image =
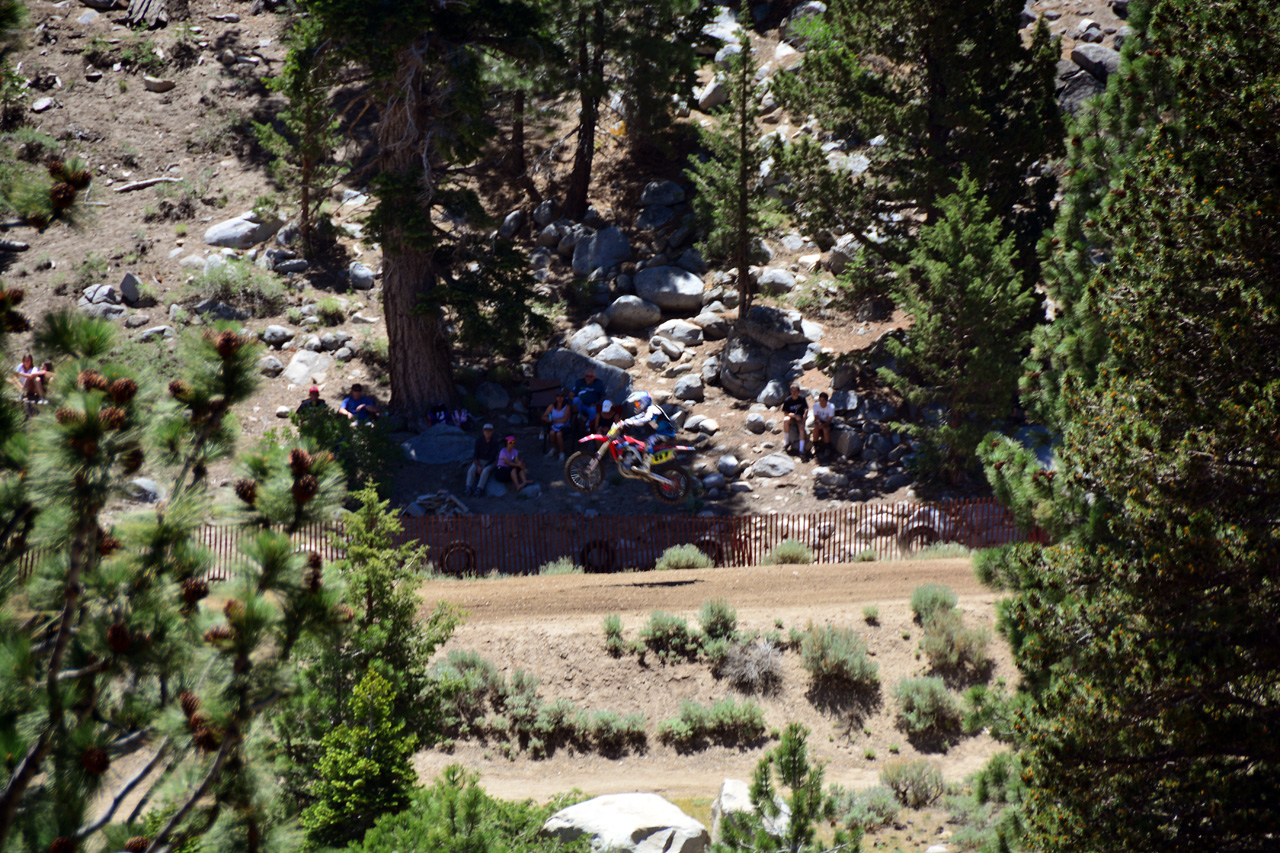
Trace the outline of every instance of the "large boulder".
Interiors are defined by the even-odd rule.
[[[322,352],[303,349],[298,351],[293,357],[283,373],[283,377],[288,383],[299,386],[323,383],[326,373],[334,363],[333,357]]]
[[[692,322],[701,327],[705,340],[721,340],[728,336],[729,329],[729,322],[720,314],[708,312],[704,310],[704,312],[694,317]]]
[[[1117,72],[1119,68],[1120,58],[1119,52],[1110,48],[1097,44],[1081,44],[1073,48],[1071,52],[1071,60],[1093,76],[1102,83],[1106,82],[1108,76]]]
[[[796,287],[796,276],[785,269],[770,267],[762,270],[758,280],[759,287],[763,292],[775,295],[789,293]]]
[[[549,351],[540,358],[535,368],[535,377],[542,379],[557,379],[565,388],[570,388],[582,378],[587,368],[593,368],[598,379],[605,383],[607,398],[617,401],[623,400],[631,392],[631,376],[625,371],[592,358],[561,348],[557,348]]]
[[[685,200],[685,193],[682,187],[673,180],[649,182],[644,188],[641,198],[641,205],[660,205],[669,206],[681,203]]]
[[[617,298],[604,313],[609,321],[608,325],[610,329],[635,330],[650,326],[661,321],[661,309],[655,304],[635,295],[625,295]]]
[[[676,398],[684,401],[701,402],[704,398],[704,386],[700,374],[689,373],[680,378],[675,385],[673,393]]]
[[[647,793],[625,793],[601,796],[563,809],[548,819],[540,833],[567,842],[587,836],[594,850],[624,853],[702,853],[709,846],[710,836],[706,827],[657,794]]]
[[[765,386],[769,378],[766,372],[770,362],[771,351],[751,340],[738,338],[734,340],[726,347],[721,364],[720,381],[721,386],[732,395],[741,398],[754,398]]]
[[[735,814],[755,814],[755,808],[751,801],[749,785],[745,781],[727,778],[723,781],[718,795],[711,805],[713,841],[719,841],[723,833],[723,826],[726,820],[732,821]],[[776,799],[780,813],[774,818],[765,817],[764,824],[765,831],[776,837],[784,836],[789,826],[790,810],[786,803],[780,797]]]
[[[572,335],[566,345],[576,353],[587,355],[591,344],[598,340],[605,337],[604,329],[596,323],[589,323]]]
[[[475,395],[478,402],[487,410],[505,409],[510,404],[510,397],[506,390],[499,384],[487,381],[480,383],[476,390]]]
[[[672,266],[659,266],[646,269],[635,275],[634,284],[637,295],[657,305],[663,310],[681,312],[697,312],[702,306],[703,282],[698,276],[686,270]]]
[[[675,341],[684,346],[697,346],[703,342],[703,331],[701,327],[692,323],[677,319],[672,319],[661,324],[654,331],[653,336]]]
[[[608,269],[621,264],[631,257],[631,248],[627,238],[617,227],[603,228],[591,235],[578,240],[573,248],[572,265],[574,272],[580,275],[588,275],[596,269]]]
[[[626,370],[635,365],[635,357],[626,348],[616,343],[610,343],[594,356],[603,363]]]
[[[212,246],[237,249],[247,249],[272,237],[283,226],[283,221],[272,217],[261,217],[252,210],[237,217],[209,226],[204,235],[205,243]]]
[[[475,438],[469,435],[459,428],[450,424],[436,424],[414,438],[405,441],[401,445],[403,451],[409,460],[426,464],[456,464],[468,461],[473,458]]]
[[[742,324],[742,330],[746,335],[760,344],[772,350],[776,350],[796,344],[806,344],[818,338],[809,337],[814,334],[821,338],[821,328],[815,324],[807,324],[812,328],[806,328],[805,322],[799,313],[768,306],[757,305],[751,308]]]
[[[752,469],[754,477],[773,478],[781,477],[791,474],[795,469],[795,463],[790,457],[782,453],[773,453],[758,460],[753,464]]]

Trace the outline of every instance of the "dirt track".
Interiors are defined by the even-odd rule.
[[[471,581],[434,581],[424,585],[424,611],[441,598],[461,607],[468,615],[446,648],[476,650],[508,674],[520,668],[538,677],[543,701],[564,698],[589,711],[643,712],[648,721],[649,745],[637,754],[609,757],[563,749],[543,760],[530,760],[525,752],[505,759],[499,742],[460,741],[452,754],[430,749],[419,753],[415,763],[424,782],[455,761],[479,772],[486,789],[499,797],[546,799],[574,787],[592,794],[644,790],[675,798],[712,798],[725,777],[746,779],[772,740],[740,749],[717,746],[681,754],[655,738],[657,722],[674,715],[683,699],[708,704],[729,695],[745,698],[713,675],[706,661],[667,663],[631,656],[612,658],[605,653],[600,621],[609,613],[621,614],[627,639],[634,639],[650,611],[661,609],[687,617],[695,627],[698,609],[709,599],[724,598],[736,609],[741,630],[762,632],[823,623],[851,627],[864,638],[880,673],[880,689],[870,703],[855,712],[826,703],[817,697],[795,651],[785,652],[783,686],[774,694],[752,697],[764,710],[768,726],[778,728],[796,720],[810,729],[812,754],[827,763],[827,781],[857,787],[876,785],[881,766],[897,752],[904,758],[924,757],[938,765],[949,780],[960,780],[980,767],[1000,746],[984,735],[960,738],[944,752],[917,748],[896,727],[893,688],[901,679],[928,673],[928,665],[918,654],[920,632],[907,605],[913,588],[929,581],[946,584],[956,592],[968,623],[992,629],[997,595],[974,580],[968,558],[818,566],[779,566],[601,575],[497,578]],[[995,641],[993,679],[1016,680],[1006,647]],[[865,605],[876,605],[880,619],[869,624],[862,613]]]

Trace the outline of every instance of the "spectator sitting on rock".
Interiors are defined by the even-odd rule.
[[[835,414],[835,406],[829,402],[829,396],[827,392],[821,392],[819,397],[818,403],[813,406],[813,414],[812,438],[814,454],[818,454],[820,446],[829,449],[832,439],[832,427]]]
[[[339,412],[356,423],[371,423],[379,414],[376,404],[372,399],[364,396],[363,391],[363,385],[356,383],[351,386],[350,395],[342,401]]]
[[[14,368],[21,394],[26,400],[44,402],[46,395],[46,383],[49,372],[46,367],[36,368],[32,354],[28,353],[23,358],[20,364]]]
[[[566,394],[562,390],[556,394],[554,402],[547,407],[542,416],[543,422],[549,426],[548,438],[551,446],[545,455],[550,456],[558,451],[560,461],[565,460],[565,434],[570,424],[572,413],[571,405],[566,401]]]
[[[574,411],[587,423],[593,422],[598,414],[598,408],[606,393],[605,383],[597,378],[593,368],[588,367],[584,373],[584,379],[575,384],[572,390]]]
[[[517,492],[524,488],[528,483],[526,465],[519,455],[516,445],[516,437],[512,435],[505,438],[505,446],[499,453],[497,461],[496,477],[499,482],[509,482],[515,484]]]
[[[622,419],[619,411],[610,400],[606,399],[601,406],[600,412],[596,419],[591,425],[592,431],[602,434],[607,434],[612,427]]]
[[[483,494],[490,478],[495,472],[499,455],[502,449],[502,443],[495,438],[493,423],[484,423],[481,435],[475,442],[472,464],[468,468],[466,482],[467,496]]]
[[[298,407],[297,412],[301,415],[312,409],[323,409],[328,407],[326,401],[320,397],[320,388],[316,386],[311,386],[309,390],[308,397],[302,401]]]
[[[808,409],[807,399],[802,395],[800,386],[793,384],[790,388],[789,397],[783,400],[781,408],[785,415],[783,430],[785,438],[785,446],[789,448],[792,442],[791,436],[793,428],[797,436],[799,455],[804,459],[805,453],[806,424]]]

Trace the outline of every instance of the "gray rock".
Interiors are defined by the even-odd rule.
[[[796,287],[796,279],[794,275],[786,270],[778,268],[766,268],[761,271],[758,282],[760,289],[764,292],[777,295],[791,292]]]
[[[1118,71],[1120,60],[1119,51],[1097,44],[1076,45],[1071,52],[1071,60],[1091,74],[1101,82],[1105,83],[1108,76]]]
[[[540,228],[548,225],[554,221],[558,215],[559,211],[559,203],[553,199],[544,199],[534,210],[533,217],[535,224]]]
[[[653,352],[646,360],[646,364],[651,370],[660,371],[667,367],[670,363],[670,358],[659,349]]]
[[[586,276],[597,269],[609,269],[625,262],[631,257],[631,248],[627,238],[618,228],[610,226],[599,230],[587,237],[577,240],[574,244],[572,256],[572,267],[575,273]]]
[[[698,108],[703,112],[710,112],[728,101],[728,89],[723,80],[717,76],[710,81],[696,93]]]
[[[812,473],[815,480],[822,485],[832,488],[845,488],[848,484],[848,477],[843,473],[831,471],[828,467],[819,467],[814,469]]]
[[[37,113],[46,111],[52,108],[55,104],[53,98],[45,96],[33,101],[30,107],[32,111]]]
[[[175,331],[172,326],[164,325],[149,328],[143,331],[139,337],[139,341],[144,342],[149,342],[154,339],[158,338],[171,339],[175,337]]]
[[[610,343],[594,356],[601,362],[626,370],[635,365],[635,358],[627,349],[616,343]]]
[[[615,401],[621,401],[630,393],[632,380],[629,374],[623,370],[562,348],[555,348],[544,354],[538,361],[535,367],[535,377],[542,379],[556,379],[565,387],[571,387],[582,378],[586,369],[590,367],[594,369],[598,379],[605,383],[607,397]]]
[[[150,322],[150,316],[143,314],[133,314],[126,318],[124,325],[128,328],[140,328]]]
[[[833,433],[832,442],[836,451],[842,456],[848,458],[856,458],[861,454],[863,447],[863,434],[853,430],[836,428]]]
[[[758,402],[771,408],[780,405],[788,393],[788,387],[778,380],[770,380],[756,398]]]
[[[504,219],[498,231],[499,237],[509,240],[513,238],[524,228],[526,221],[526,213],[522,210],[516,210],[509,213]]]
[[[699,431],[707,435],[713,435],[721,429],[717,420],[710,418],[705,418],[699,425]]]
[[[510,396],[504,388],[496,383],[487,381],[481,383],[477,388],[474,395],[479,403],[487,410],[504,409],[510,404]]]
[[[545,226],[538,234],[535,241],[538,246],[546,248],[553,248],[557,246],[564,235],[561,228],[556,223],[552,223]],[[546,263],[539,264],[534,262],[534,268],[546,267]],[[549,255],[544,255],[544,257],[549,261]]]
[[[883,483],[883,488],[887,491],[893,491],[911,485],[913,478],[908,472],[897,472],[886,477]]]
[[[102,284],[90,285],[83,290],[81,304],[119,304],[120,299],[115,289],[108,285]]]
[[[717,463],[717,471],[727,478],[732,478],[737,476],[743,467],[743,463],[735,456],[730,453],[720,457]]]
[[[686,418],[681,426],[685,429],[692,432],[696,431],[702,422],[706,419],[704,415],[698,414],[694,414]]]
[[[701,402],[705,395],[703,383],[701,376],[697,374],[687,374],[677,381],[673,393],[677,399],[696,402]]]
[[[710,837],[705,827],[665,799],[653,793],[625,793],[598,797],[561,810],[546,821],[539,834],[567,842],[584,837],[590,838],[593,849],[621,853],[702,853],[709,845]]]
[[[658,342],[658,347],[665,355],[674,360],[680,358],[684,352],[683,346],[676,342],[665,338],[655,338],[651,340],[650,345],[652,346],[654,341]]]
[[[696,248],[689,248],[683,252],[675,262],[676,266],[699,275],[707,271],[707,264],[701,252]]]
[[[470,461],[474,447],[474,436],[469,435],[461,429],[450,424],[436,424],[417,436],[401,443],[401,447],[408,460],[434,465],[455,464]]]
[[[791,458],[782,453],[774,453],[757,460],[752,466],[753,477],[774,478],[781,477],[791,474],[795,469],[795,463]]]
[[[681,203],[685,200],[685,190],[675,181],[665,180],[652,182],[645,185],[640,201],[641,205],[660,205],[669,206]]]
[[[281,346],[293,337],[293,333],[283,326],[273,324],[268,326],[261,334],[262,341],[268,345],[277,348]]]
[[[141,280],[133,272],[126,272],[118,288],[121,298],[128,304],[133,305],[142,300],[142,294],[141,290],[142,284]]]
[[[859,407],[859,399],[856,392],[849,390],[844,390],[831,393],[830,402],[838,412],[849,413],[856,412]]]
[[[714,489],[724,489],[727,485],[726,477],[722,474],[718,473],[712,473],[703,478],[702,483],[703,487],[709,490]]]
[[[710,356],[703,361],[700,371],[701,376],[705,385],[713,385],[718,382],[721,364],[719,358],[715,356]]]
[[[590,344],[601,338],[605,338],[605,331],[599,324],[589,323],[570,337],[567,343],[568,348],[576,353],[586,355]]]
[[[164,498],[164,491],[157,482],[151,479],[139,477],[127,482],[123,489],[126,496],[132,500],[145,503],[154,503]]]
[[[275,272],[282,274],[295,274],[305,272],[309,267],[309,262],[304,259],[290,259],[276,262],[273,267]]]
[[[682,320],[672,319],[661,324],[653,331],[653,336],[672,340],[684,346],[696,346],[703,343],[703,329],[699,326]]]
[[[275,414],[276,417],[282,419],[287,419],[293,411],[290,407],[282,405],[276,407]]]
[[[494,498],[501,498],[506,496],[508,492],[506,485],[496,480],[496,478],[491,477],[485,488],[485,497]]]
[[[803,325],[804,321],[798,312],[784,310],[768,306],[756,305],[751,308],[742,324],[742,329],[745,334],[765,347],[774,350],[796,344],[803,344],[811,342]],[[820,327],[816,327],[817,333],[821,332]]]
[[[675,378],[691,372],[693,368],[692,364],[687,362],[680,362],[670,366],[663,374],[666,378]]]
[[[238,217],[218,223],[207,229],[204,235],[204,241],[207,245],[237,249],[247,249],[271,238],[283,224],[281,220],[274,218],[262,218],[250,210]]]
[[[365,264],[359,261],[353,261],[348,268],[348,274],[350,283],[353,289],[358,290],[370,290],[374,287],[375,279],[375,272]]]
[[[531,482],[522,489],[516,493],[517,499],[524,500],[534,500],[541,497],[542,493],[542,488],[540,484],[535,482]]]
[[[162,93],[170,91],[176,87],[175,81],[153,77],[148,75],[143,75],[143,85],[146,90],[157,93]]]
[[[635,228],[640,231],[649,231],[658,229],[670,223],[675,217],[674,211],[669,207],[658,205],[652,205],[644,208],[636,219]]]
[[[752,433],[758,435],[763,433],[766,428],[764,418],[758,413],[749,413],[745,420],[745,428]]]
[[[634,276],[634,282],[637,295],[657,305],[664,311],[694,312],[701,308],[703,287],[701,279],[686,270],[670,266],[658,266],[645,269]]]
[[[653,303],[634,295],[625,295],[617,298],[605,312],[609,329],[634,330],[644,328],[659,322],[661,318],[661,309]]]
[[[303,349],[297,352],[293,357],[284,372],[283,377],[288,383],[301,386],[322,383],[328,370],[333,366],[334,360],[330,355],[320,352]]]
[[[265,376],[272,378],[278,377],[284,371],[285,367],[279,359],[272,355],[268,355],[259,359],[258,366],[260,373]]]
[[[302,348],[308,351],[315,352],[323,352],[323,344],[320,336],[310,334],[302,344]]]

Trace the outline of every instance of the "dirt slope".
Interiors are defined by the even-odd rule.
[[[718,747],[683,755],[656,740],[657,722],[675,715],[683,698],[709,703],[735,692],[712,675],[706,663],[661,664],[650,654],[643,665],[633,656],[615,659],[605,654],[601,622],[608,612],[621,614],[628,639],[634,638],[650,612],[659,609],[687,616],[695,624],[699,606],[721,596],[737,609],[740,628],[764,631],[826,623],[852,627],[864,636],[881,672],[879,699],[863,706],[814,693],[795,653],[786,653],[782,687],[772,695],[759,698],[771,728],[797,720],[811,729],[810,744],[817,757],[828,762],[827,781],[860,787],[876,784],[880,769],[895,745],[904,757],[924,756],[939,764],[948,780],[959,780],[978,768],[1000,746],[984,734],[960,739],[945,752],[917,750],[895,726],[892,687],[903,678],[927,673],[928,663],[915,657],[921,631],[913,622],[907,601],[917,584],[943,582],[957,592],[968,623],[992,627],[995,595],[977,583],[965,558],[823,566],[780,566],[585,576],[567,576],[431,582],[423,587],[425,601],[450,600],[467,611],[467,619],[446,648],[475,649],[509,673],[520,667],[539,676],[543,700],[566,697],[585,709],[644,712],[648,720],[649,744],[643,753],[610,758],[561,750],[548,759],[503,758],[496,743],[460,742],[452,754],[431,750],[419,753],[416,766],[425,781],[454,761],[480,771],[485,788],[497,796],[546,798],[574,787],[593,794],[637,790],[655,791],[674,798],[713,797],[725,776],[745,779],[772,741],[742,750]],[[992,641],[996,664],[991,680],[1016,678],[1006,648]],[[880,609],[877,626],[864,622],[863,607],[874,603]]]

